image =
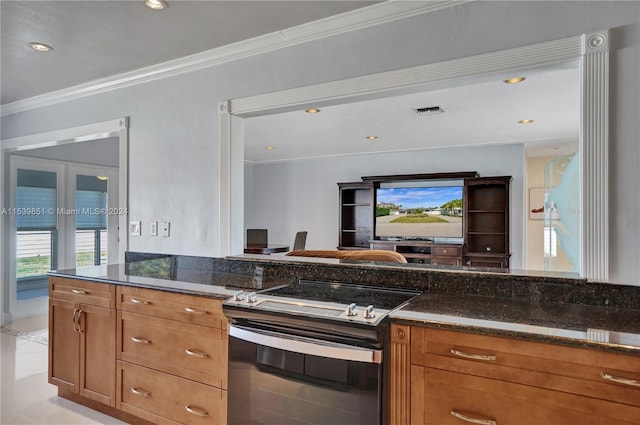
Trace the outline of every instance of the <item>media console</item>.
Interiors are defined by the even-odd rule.
[[[423,241],[399,240],[370,240],[370,249],[385,250],[395,251],[403,255],[409,263],[415,263],[439,265],[448,265],[459,266],[463,265],[463,245],[459,244],[446,244]]]
[[[488,177],[479,177],[475,171],[455,173],[417,174],[365,177],[359,182],[338,183],[339,191],[339,226],[338,249],[342,250],[363,249],[378,249],[395,251],[405,256],[409,262],[429,264],[452,265],[460,265],[474,267],[509,268],[510,249],[509,244],[510,176]],[[462,210],[463,232],[460,244],[452,243],[440,243],[437,238],[430,240],[399,238],[392,240],[380,239],[376,231],[375,214],[377,201],[376,190],[383,183],[405,181],[430,182],[428,181],[462,179],[463,183],[463,206]]]

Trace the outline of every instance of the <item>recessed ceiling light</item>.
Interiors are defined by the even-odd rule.
[[[108,177],[106,176],[96,176],[97,179],[103,181],[107,181],[108,179]]]
[[[373,140],[378,139],[378,136],[372,135],[368,135],[370,136],[366,136],[366,139]]]
[[[525,79],[525,77],[514,77],[502,81],[505,83],[510,84],[517,84],[523,82]]]
[[[534,120],[530,119],[525,119],[518,121],[518,123],[523,124],[530,124],[534,122]]]
[[[311,114],[319,113],[321,110],[317,108],[309,108],[304,111]]]
[[[277,148],[274,146],[266,146],[265,149],[268,150],[274,150]]]
[[[29,44],[31,48],[37,51],[42,52],[48,52],[54,49],[50,46],[42,43],[34,42],[30,42]]]
[[[145,0],[144,3],[148,8],[155,10],[161,10],[165,9],[169,6],[168,5],[165,1],[161,0]]]

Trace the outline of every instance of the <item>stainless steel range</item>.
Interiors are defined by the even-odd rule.
[[[294,284],[254,293],[239,292],[223,303],[223,310],[230,320],[229,333],[229,361],[228,424],[302,424],[335,425],[380,424],[382,416],[383,352],[389,312],[401,306],[416,296],[419,292],[340,283],[301,280]]]

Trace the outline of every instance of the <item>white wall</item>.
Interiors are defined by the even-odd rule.
[[[246,227],[268,228],[270,242],[292,245],[296,231],[307,230],[307,249],[335,249],[338,243],[338,182],[360,181],[363,176],[426,173],[478,171],[482,177],[512,175],[510,222],[511,232],[511,268],[523,269],[522,248],[524,222],[523,218],[524,156],[522,143],[497,146],[419,150],[390,153],[344,156],[251,165],[245,165],[252,170],[244,173],[253,179],[245,181],[245,186],[250,188],[252,195],[245,205]]]
[[[611,198],[611,279],[617,282],[640,284],[639,242],[640,238],[640,195],[637,189],[640,173],[639,81],[640,67],[640,2],[532,2],[474,2],[453,8],[324,39],[166,79],[4,117],[2,121],[2,139],[91,123],[123,116],[130,116],[130,210],[132,220],[169,220],[172,224],[170,238],[149,237],[147,232],[131,242],[130,250],[209,256],[217,255],[218,159],[218,137],[217,104],[222,100],[440,61],[536,43],[611,28]]]

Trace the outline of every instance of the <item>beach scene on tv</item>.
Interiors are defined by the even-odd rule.
[[[462,187],[457,185],[450,187],[420,187],[398,188],[379,188],[376,193],[376,237],[383,239],[388,238],[407,238],[462,237],[462,218],[463,214]]]

